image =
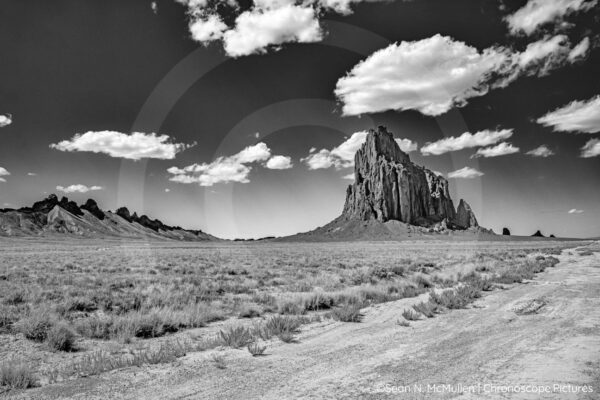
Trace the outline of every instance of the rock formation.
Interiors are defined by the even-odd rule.
[[[159,219],[154,220],[145,215],[138,217],[137,213],[130,214],[128,209],[124,207],[119,208],[116,213],[101,210],[95,200],[89,199],[81,206],[65,197],[59,200],[57,196],[52,194],[45,199],[37,202],[30,207],[21,208],[17,210],[11,209],[0,210],[0,236],[35,236],[51,234],[75,235],[89,237],[113,237],[167,239],[192,241],[205,240],[213,240],[217,238],[198,230],[186,230],[178,226],[169,226],[163,223]]]
[[[458,207],[455,222],[455,224],[462,228],[477,227],[479,226],[476,218],[470,206],[462,199],[461,199]]]
[[[508,236],[512,235],[511,234],[510,230],[508,228],[504,227],[502,231],[502,234]]]
[[[355,155],[355,182],[348,187],[345,204],[342,217],[347,219],[387,221],[398,220],[412,225],[431,226],[442,222],[450,228],[466,229],[472,227],[478,227],[477,221],[470,207],[465,201],[460,200],[458,215],[449,194],[448,183],[446,179],[425,168],[412,163],[409,156],[400,149],[393,136],[386,128],[381,126],[376,130],[370,130],[365,142]]]
[[[538,230],[531,236],[534,237],[546,237],[540,232],[542,231]]]

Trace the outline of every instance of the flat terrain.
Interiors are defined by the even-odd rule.
[[[318,398],[540,398],[540,394],[508,393],[454,393],[457,385],[542,385],[567,384],[577,387],[591,385],[595,393],[545,393],[543,398],[595,399],[600,389],[600,250],[598,243],[530,242],[272,244],[274,243],[185,245],[161,243],[80,242],[71,244],[14,241],[0,244],[0,286],[6,316],[5,333],[0,335],[0,362],[31,365],[38,377],[37,388],[6,390],[3,397],[19,399],[75,399]],[[263,356],[253,357],[245,347],[208,342],[237,327],[255,328],[271,319],[286,317],[303,321],[289,341],[277,336],[254,338],[267,348]],[[21,320],[30,318],[43,303],[48,313],[77,331],[76,352],[52,351],[46,342],[25,339]],[[430,319],[418,314],[416,321],[407,321],[402,313],[433,295],[475,283],[483,290],[465,305],[440,307]],[[91,353],[119,357],[175,342],[185,349],[174,357],[95,371],[89,366]],[[125,319],[139,318],[159,312],[159,316],[177,319],[179,326],[160,321],[154,335],[141,335],[138,325],[110,333]],[[98,295],[106,289],[125,303],[137,292],[142,294],[133,309],[117,308]],[[178,313],[193,307],[202,307],[203,323],[185,325]],[[361,322],[346,322],[335,311],[357,306],[362,314]],[[92,336],[85,328],[110,319],[110,326],[105,338]],[[83,297],[91,302],[86,310],[64,306]],[[197,294],[199,285],[205,289],[204,296],[182,299],[173,295]],[[163,303],[147,303],[156,288]],[[21,297],[6,294],[14,288],[24,291]],[[433,392],[430,384],[452,385]],[[115,288],[115,282],[129,282]]]

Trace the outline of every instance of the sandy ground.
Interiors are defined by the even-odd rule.
[[[169,365],[127,369],[9,394],[7,398],[24,399],[291,399],[387,398],[418,399],[433,398],[492,399],[600,399],[600,252],[582,256],[572,250],[565,250],[558,265],[540,274],[532,281],[489,293],[468,309],[453,311],[403,327],[397,324],[403,310],[421,299],[408,299],[377,305],[364,310],[365,317],[362,323],[322,322],[303,327],[297,343],[287,344],[276,341],[269,344],[266,356],[252,357],[246,349],[224,349],[190,354]],[[486,385],[515,386],[530,390],[541,386],[550,393],[495,393]],[[212,358],[215,353],[222,355],[226,363],[226,369],[217,369]],[[565,391],[580,388],[592,389],[593,393],[570,393]],[[519,314],[514,310],[530,310],[532,314]],[[427,385],[451,385],[446,387]],[[460,393],[461,385],[466,392]]]

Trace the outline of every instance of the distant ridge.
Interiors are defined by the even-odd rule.
[[[9,236],[14,237],[67,235],[92,238],[109,237],[116,237],[136,239],[165,239],[185,241],[199,241],[218,240],[217,238],[199,230],[189,230],[176,226],[169,226],[157,219],[153,219],[145,215],[138,217],[136,213],[131,214],[127,208],[121,207],[114,213],[100,209],[95,200],[89,199],[81,206],[65,197],[59,199],[55,194],[51,194],[46,199],[36,202],[30,207],[25,207],[18,209],[0,209],[0,236]]]

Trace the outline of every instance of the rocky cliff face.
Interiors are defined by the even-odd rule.
[[[425,168],[412,163],[409,156],[400,149],[393,136],[385,127],[380,127],[376,130],[371,130],[367,136],[366,141],[355,155],[355,183],[348,187],[343,217],[350,219],[369,220],[374,219],[382,222],[397,220],[413,225],[430,226],[445,220],[447,226],[463,229],[478,226],[476,218],[467,203],[461,200],[459,207],[459,216],[456,212],[448,188],[448,181]]]

